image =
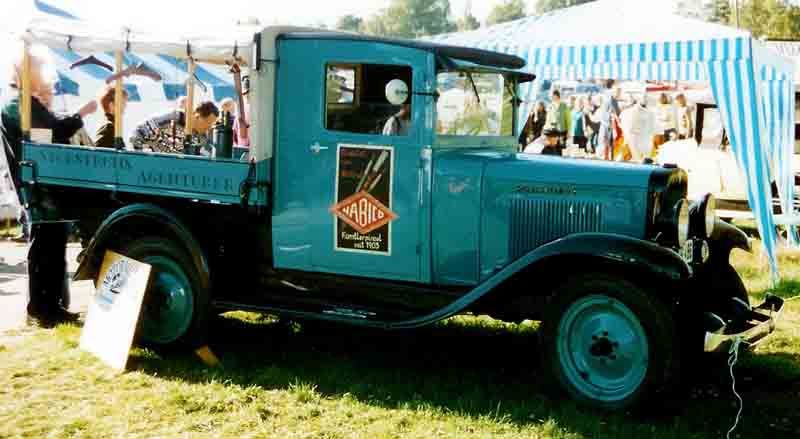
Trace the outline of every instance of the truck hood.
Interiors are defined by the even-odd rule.
[[[483,178],[523,182],[541,182],[551,184],[573,184],[585,186],[611,186],[631,188],[647,188],[650,176],[653,172],[654,166],[584,159],[575,159],[535,154],[519,154],[481,150],[452,150],[437,155],[437,170],[461,165],[466,162],[481,162],[483,166]]]
[[[434,236],[439,236],[435,258],[441,255],[466,254],[469,247],[480,249],[478,273],[481,279],[539,246],[571,234],[586,232],[619,234],[641,239],[645,237],[648,223],[648,202],[651,176],[660,168],[652,165],[637,165],[594,160],[464,149],[460,150],[437,151],[433,157],[433,202]],[[476,237],[474,230],[481,230]]]

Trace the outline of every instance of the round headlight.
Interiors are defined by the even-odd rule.
[[[684,199],[679,201],[678,207],[676,205],[677,219],[676,223],[677,229],[678,246],[683,247],[689,237],[689,225],[690,221],[689,208],[689,204],[687,200]]]
[[[712,195],[708,195],[706,199],[704,213],[706,238],[711,238],[713,232],[715,227],[717,215],[716,214],[716,200]]]

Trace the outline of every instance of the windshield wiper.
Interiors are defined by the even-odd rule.
[[[515,105],[519,105],[524,101],[520,98],[519,98],[515,91],[514,87],[512,86],[512,82],[506,81],[505,84],[507,90],[512,97],[512,101]]]
[[[477,87],[473,79],[472,73],[470,72],[466,72],[468,78],[472,87],[472,88],[477,100],[477,103],[480,104],[480,98]]]

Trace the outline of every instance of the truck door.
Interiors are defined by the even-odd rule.
[[[308,211],[305,242],[310,248],[310,264],[313,271],[410,281],[421,281],[421,228],[422,174],[420,170],[424,113],[422,96],[414,96],[410,91],[422,88],[428,53],[419,50],[367,42],[335,40],[286,40],[281,46],[281,68],[293,65],[286,59],[301,56],[305,90],[303,94],[305,109],[296,108],[304,113],[308,123],[291,134],[282,131],[281,137],[290,136],[289,146],[296,164],[290,168],[303,171],[302,184]],[[393,104],[387,98],[387,86],[395,97],[407,88],[407,99],[402,103],[397,98]],[[287,148],[281,140],[280,148]]]

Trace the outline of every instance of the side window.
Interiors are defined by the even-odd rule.
[[[412,68],[407,66],[370,64],[331,63],[326,66],[325,128],[329,130],[361,134],[388,135],[404,136],[409,134],[411,126],[411,98]]]
[[[360,70],[359,66],[334,65],[327,68],[326,92],[326,102],[329,108],[354,108],[357,104],[355,91],[360,81],[357,80]]]

